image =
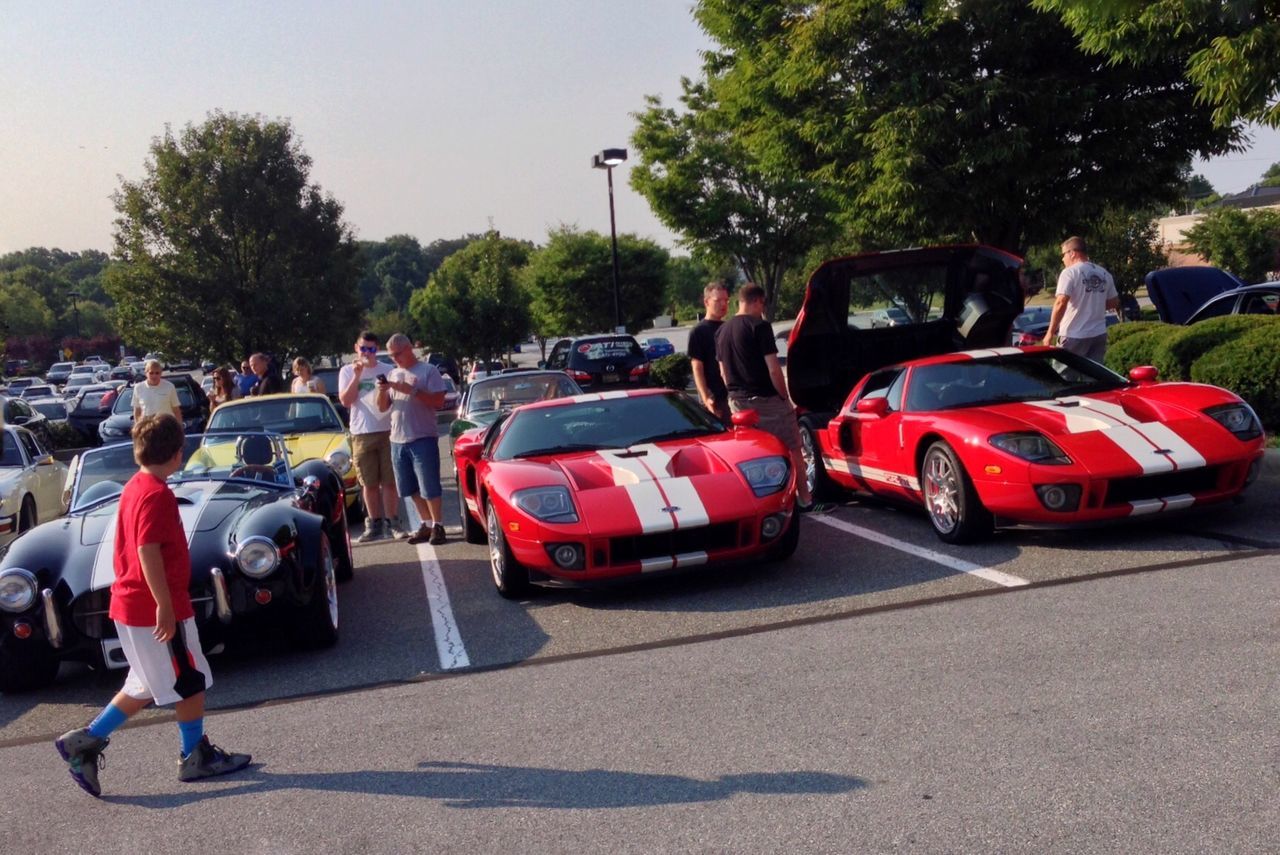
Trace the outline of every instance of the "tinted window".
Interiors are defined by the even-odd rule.
[[[19,433],[18,435],[22,444],[31,460],[35,460],[44,456],[33,435],[26,433]]]
[[[60,400],[51,400],[49,401],[37,401],[32,403],[32,408],[49,419],[58,420],[62,420],[67,418],[67,414],[66,403]]]
[[[80,399],[77,406],[76,411],[81,413],[88,412],[95,412],[104,408],[104,399],[108,396],[114,396],[113,390],[102,390],[100,391],[90,391],[85,393]],[[107,403],[110,403],[109,398]]]
[[[579,341],[573,347],[575,361],[581,361],[596,362],[614,359],[622,359],[634,356],[642,356],[643,352],[634,338],[627,337]]]
[[[0,466],[7,467],[19,467],[24,465],[24,460],[12,434],[8,431],[0,431]]]

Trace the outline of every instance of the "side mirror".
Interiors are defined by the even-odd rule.
[[[1152,383],[1157,381],[1158,377],[1158,370],[1155,366],[1149,365],[1144,365],[1135,367],[1130,370],[1128,375],[1130,380],[1137,383]]]
[[[479,460],[483,452],[484,445],[483,440],[484,432],[480,430],[472,430],[464,433],[455,440],[454,447],[455,455],[465,460],[473,463]]]
[[[735,428],[754,428],[758,426],[760,420],[759,413],[755,410],[745,410],[731,414],[731,422]]]
[[[875,397],[873,398],[863,398],[857,401],[856,406],[857,412],[878,417],[884,417],[889,411],[889,404],[887,398],[883,397]]]

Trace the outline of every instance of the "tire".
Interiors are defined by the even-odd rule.
[[[496,589],[502,597],[510,599],[518,598],[528,595],[531,590],[528,571],[516,561],[506,541],[494,506],[490,502],[486,507],[486,515],[491,573]]]
[[[305,647],[316,649],[333,646],[338,641],[338,623],[339,619],[336,564],[327,538],[321,538],[320,571],[311,598],[300,619],[299,638]]]
[[[802,455],[805,463],[804,476],[808,482],[810,494],[815,502],[833,497],[837,491],[836,486],[827,475],[821,455],[817,434],[819,428],[810,416],[800,418],[799,425]]]
[[[801,514],[798,509],[793,509],[790,522],[787,528],[775,544],[770,547],[767,557],[768,561],[784,561],[793,555],[797,548],[799,541],[800,520]]]
[[[938,537],[944,542],[954,544],[970,543],[990,537],[994,529],[993,517],[982,504],[970,479],[951,447],[943,440],[931,445],[926,452],[920,469],[920,484],[928,516]]]
[[[14,693],[25,692],[43,688],[54,682],[59,668],[59,660],[48,649],[40,650],[34,645],[21,645],[21,647],[31,647],[32,651],[22,650],[25,656],[17,656],[11,647],[17,646],[11,638],[9,645],[0,644],[0,693]]]
[[[37,513],[33,499],[29,495],[23,499],[20,511],[17,528],[18,533],[24,532],[37,525]]]
[[[354,566],[353,555],[349,532],[350,527],[344,508],[342,522],[339,526],[327,525],[324,530],[324,540],[328,543],[335,566],[335,575],[337,582],[342,583],[350,581],[354,575]]]
[[[469,512],[459,479],[456,483],[459,511],[463,531],[464,541],[469,544],[485,544],[487,540],[485,527],[476,521]]]

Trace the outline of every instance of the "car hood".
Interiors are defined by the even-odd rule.
[[[332,451],[340,449],[350,454],[345,433],[317,433],[286,434],[284,438],[291,466],[296,466],[303,461],[313,459],[325,460]]]
[[[1209,266],[1187,266],[1159,270],[1148,273],[1144,279],[1149,296],[1156,308],[1160,320],[1172,324],[1183,324],[1203,305],[1218,294],[1239,287],[1243,287],[1245,283],[1224,270]]]

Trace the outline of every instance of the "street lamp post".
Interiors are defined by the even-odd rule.
[[[80,339],[81,335],[77,299],[82,295],[78,292],[73,290],[67,294],[71,298],[73,306],[73,313],[75,321],[76,337]]]
[[[627,159],[627,149],[609,148],[592,156],[592,168],[606,169],[608,189],[611,232],[612,262],[612,278],[615,313],[615,331],[624,332],[620,303],[619,271],[612,173],[612,169]]]

